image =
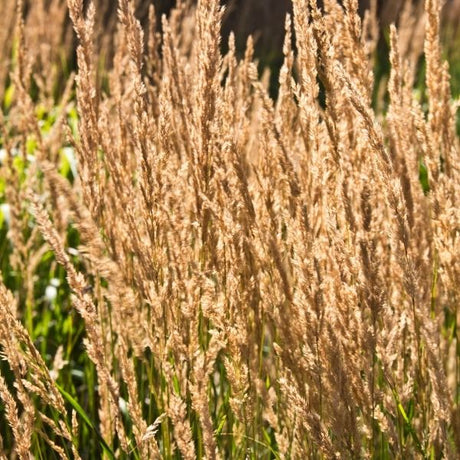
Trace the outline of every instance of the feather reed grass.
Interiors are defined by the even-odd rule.
[[[323,10],[312,0],[293,0],[293,16],[287,16],[278,98],[273,100],[254,60],[252,38],[242,59],[237,56],[234,36],[230,34],[227,54],[221,55],[220,28],[224,12],[217,0],[179,1],[169,17],[163,16],[159,33],[152,6],[148,30],[140,26],[133,1],[119,0],[113,63],[101,79],[96,6],[79,0],[68,0],[68,11],[78,42],[78,68],[61,92],[54,92],[56,35],[35,39],[24,20],[21,0],[15,5],[17,53],[10,64],[15,93],[1,114],[2,196],[11,211],[2,224],[2,280],[0,284],[1,416],[0,456],[36,458],[457,458],[460,453],[460,309],[460,148],[455,126],[457,105],[450,94],[450,75],[440,47],[440,0],[426,0],[424,47],[426,94],[415,88],[416,62],[408,47],[404,26],[390,28],[391,67],[384,113],[373,106],[376,33],[375,5],[361,22],[357,0],[325,1]],[[65,4],[51,0],[47,13],[65,23]],[[48,24],[43,1],[36,24]],[[48,43],[36,52],[34,40]],[[0,72],[0,88],[7,77]]]

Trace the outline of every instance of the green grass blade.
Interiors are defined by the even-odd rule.
[[[89,418],[84,410],[81,406],[76,399],[67,392],[60,386],[57,383],[56,386],[63,396],[67,401],[76,411],[80,415],[82,419],[85,423],[96,435],[102,448],[109,458],[115,460],[115,454],[96,428]]]

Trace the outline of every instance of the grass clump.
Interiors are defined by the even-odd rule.
[[[277,100],[270,98],[266,76],[259,78],[250,38],[243,60],[236,57],[234,36],[230,35],[227,55],[221,55],[220,28],[223,12],[217,0],[180,1],[158,33],[153,6],[147,33],[138,23],[130,0],[119,0],[115,55],[109,71],[101,71],[94,41],[96,11],[92,3],[84,10],[82,0],[68,0],[68,13],[78,39],[77,72],[60,91],[41,78],[44,67],[22,17],[21,1],[16,8],[16,50],[9,74],[14,91],[6,91],[1,120],[1,219],[0,348],[2,356],[0,384],[0,455],[42,458],[457,458],[460,451],[460,349],[458,340],[460,268],[460,150],[455,128],[456,104],[450,93],[450,76],[439,45],[439,0],[425,1],[425,86],[416,90],[416,61],[404,51],[410,49],[393,26],[389,32],[390,71],[384,112],[377,108],[373,70],[377,33],[375,10],[360,21],[356,0],[328,1],[321,11],[314,1],[293,0],[293,17],[288,16]],[[54,1],[57,12],[66,6]]]

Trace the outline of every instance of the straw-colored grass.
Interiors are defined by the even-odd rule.
[[[221,55],[220,28],[223,12],[217,0],[181,1],[159,27],[152,7],[148,31],[141,29],[130,0],[119,0],[115,53],[110,70],[103,72],[94,42],[97,13],[92,4],[84,11],[82,0],[68,0],[68,10],[78,41],[76,76],[68,75],[66,87],[53,86],[62,76],[57,48],[44,38],[52,17],[61,18],[53,27],[62,31],[67,7],[57,0],[40,16],[44,29],[32,33],[24,21],[22,2],[17,1],[14,49],[8,73],[0,72],[2,90],[0,197],[2,201],[0,311],[0,437],[0,458],[268,459],[457,458],[460,453],[460,151],[455,126],[457,103],[451,98],[448,66],[443,62],[439,38],[439,0],[426,0],[424,47],[425,85],[414,87],[419,78],[411,35],[390,29],[391,67],[386,94],[375,89],[373,70],[378,29],[373,13],[359,19],[356,0],[326,1],[321,11],[312,0],[293,0],[293,17],[288,17],[277,100],[269,97],[266,75],[259,78],[250,38],[243,59],[236,56],[234,36],[230,36],[227,55]]]

